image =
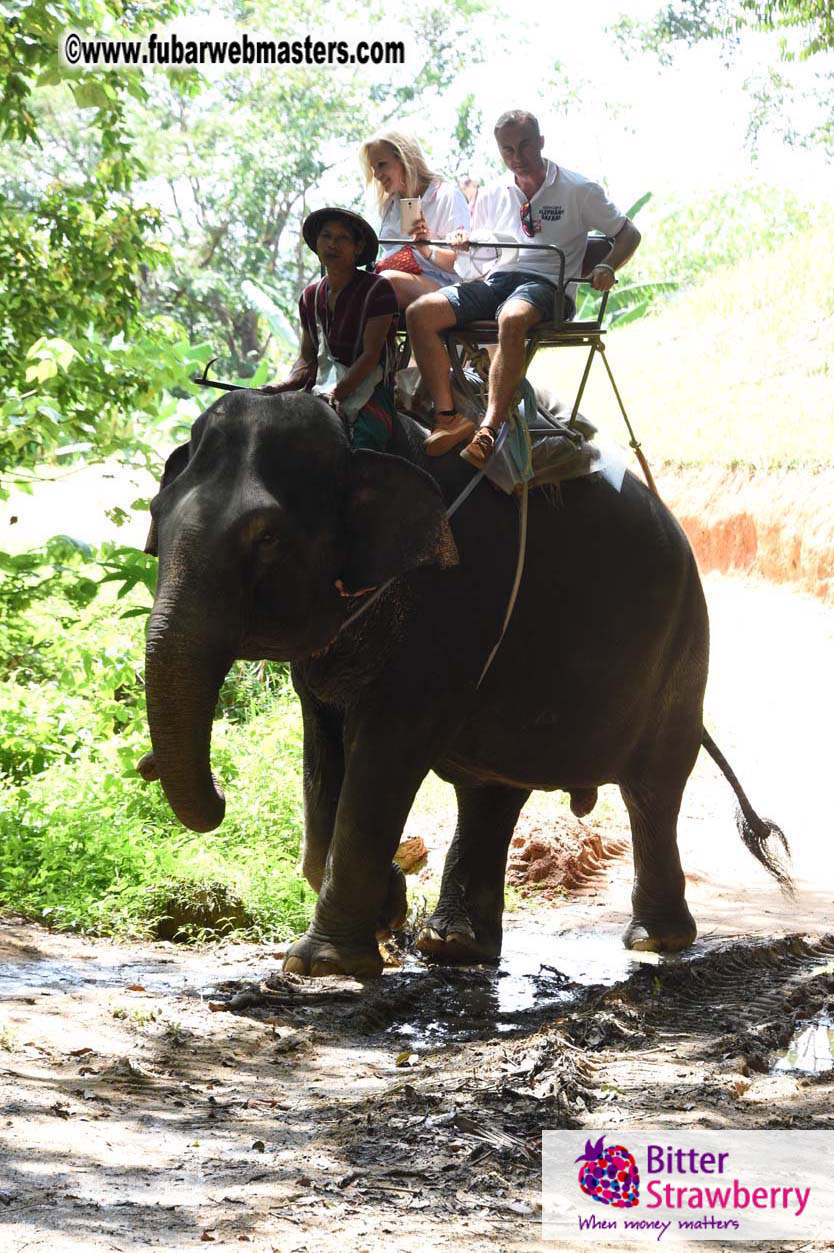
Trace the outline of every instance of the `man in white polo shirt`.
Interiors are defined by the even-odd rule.
[[[525,334],[539,321],[552,319],[560,274],[558,253],[522,249],[513,260],[497,263],[485,278],[426,294],[410,306],[406,316],[414,357],[434,402],[435,425],[425,444],[429,455],[441,455],[464,441],[470,441],[460,455],[479,469],[490,459],[500,422],[505,419],[513,393],[525,372]],[[579,275],[590,229],[614,237],[614,246],[606,261],[593,270],[590,283],[598,291],[610,290],[615,281],[615,271],[631,257],[641,239],[632,222],[610,202],[601,187],[580,175],[561,168],[541,155],[544,142],[536,118],[525,110],[502,114],[495,126],[496,141],[510,176],[479,193],[473,209],[472,226],[508,235],[523,243],[557,244],[565,253],[565,279]],[[498,317],[499,343],[490,369],[488,406],[480,429],[454,410],[449,378],[449,359],[440,333],[453,327]],[[575,310],[573,284],[566,289],[565,317],[572,317]],[[468,236],[461,232],[455,238],[460,250],[468,248]]]

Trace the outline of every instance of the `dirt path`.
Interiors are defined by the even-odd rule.
[[[743,850],[733,828],[731,794],[709,762],[700,762],[685,798],[680,843],[700,939],[684,958],[634,960],[619,944],[631,884],[628,855],[590,858],[574,892],[554,891],[546,876],[523,889],[529,902],[512,914],[500,969],[428,970],[408,955],[379,982],[311,981],[279,976],[276,949],[231,944],[197,951],[164,944],[127,946],[57,935],[12,918],[0,930],[0,1250],[255,1249],[265,1251],[534,1250],[539,1247],[540,1130],[569,1126],[832,1127],[832,1070],[813,1075],[773,1068],[800,1024],[834,1009],[834,869],[824,809],[828,743],[820,732],[834,696],[834,611],[776,588],[711,578],[706,581],[713,612],[713,672],[706,719],[759,809],[780,821],[794,843],[798,892],[788,901]],[[445,796],[435,786],[410,821],[438,860],[451,823]],[[522,818],[523,839],[543,841],[567,819],[564,797],[537,797]],[[583,829],[610,852],[624,836],[622,813],[607,795]]]

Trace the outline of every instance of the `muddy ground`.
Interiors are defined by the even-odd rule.
[[[404,945],[381,981],[303,980],[281,975],[278,949],[234,944],[187,950],[172,944],[126,946],[62,935],[7,916],[0,928],[0,1250],[186,1249],[205,1245],[298,1253],[309,1250],[534,1250],[539,1248],[540,1135],[543,1128],[833,1128],[832,1070],[822,1068],[833,1032],[801,1036],[806,1024],[834,1013],[834,874],[825,788],[834,632],[833,611],[779,589],[713,578],[706,580],[714,624],[713,673],[706,719],[760,810],[780,821],[794,842],[797,896],[788,900],[741,847],[733,827],[731,793],[709,762],[699,762],[685,799],[679,838],[700,939],[686,955],[665,959],[629,954],[619,946],[630,886],[630,856],[622,810],[612,793],[584,823],[572,819],[562,797],[536,798],[521,818],[504,960],[499,968],[426,968]],[[408,825],[431,849],[425,877],[434,875],[453,822],[445,798],[434,791]],[[816,1049],[818,1074],[799,1069]],[[782,1250],[783,1244],[726,1247]]]

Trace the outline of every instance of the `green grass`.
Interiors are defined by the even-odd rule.
[[[830,242],[834,217],[830,213],[816,227],[710,275],[683,290],[651,316],[608,335],[608,357],[629,416],[651,465],[703,466],[710,463],[766,469],[782,466],[824,467],[834,454],[834,263]],[[586,356],[582,350],[553,349],[538,354],[531,372],[536,381],[548,384],[571,405]],[[607,434],[626,445],[627,434],[602,363],[595,361],[581,410]]]
[[[174,819],[158,784],[144,784],[133,765],[149,745],[144,716],[142,619],[119,619],[109,590],[77,615],[58,594],[17,617],[16,656],[7,662],[0,699],[0,903],[57,927],[106,934],[149,935],[169,886],[223,884],[244,903],[257,937],[283,937],[304,929],[314,898],[297,871],[302,827],[300,715],[283,671],[240,665],[226,683],[213,736],[213,764],[228,790],[228,814],[219,831],[195,836]],[[21,623],[29,645],[21,649]]]
[[[158,784],[144,784],[134,773],[124,774],[119,745],[111,742],[32,777],[20,786],[6,785],[0,798],[4,812],[0,824],[0,899],[6,905],[59,927],[109,934],[145,934],[155,921],[155,885],[168,890],[172,880],[195,884],[222,883],[238,896],[254,919],[258,937],[283,937],[305,927],[314,898],[297,873],[301,820],[299,748],[300,719],[290,698],[270,698],[268,707],[243,725],[216,723],[214,766],[228,788],[228,815],[219,831],[198,835],[185,831],[174,819]]]

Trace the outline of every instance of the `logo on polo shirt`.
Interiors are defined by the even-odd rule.
[[[558,221],[564,216],[564,208],[561,206],[543,206],[540,211],[540,218],[544,221]]]

